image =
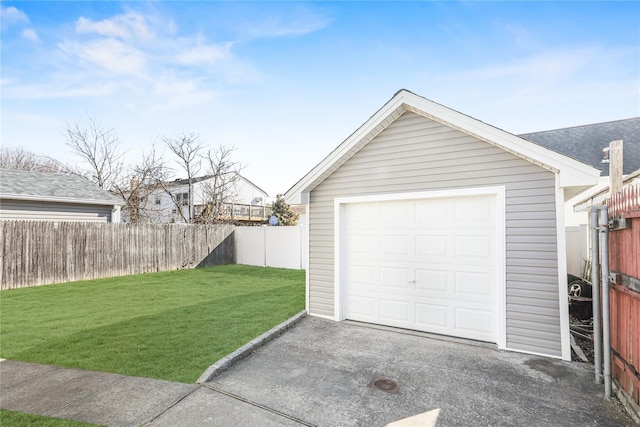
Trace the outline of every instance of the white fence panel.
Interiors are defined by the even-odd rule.
[[[295,226],[286,227],[283,226],[279,227],[264,227],[266,232],[266,266],[293,269],[303,269],[301,253],[302,228]]]
[[[235,262],[239,264],[259,266],[265,266],[265,227],[235,227],[234,232],[234,240]]]
[[[280,227],[235,227],[235,255],[236,263],[249,265],[296,269],[306,269],[305,228],[300,226],[282,226]]]
[[[585,260],[589,258],[588,226],[584,225],[572,226],[566,227],[567,272],[579,277],[583,277],[584,264]]]

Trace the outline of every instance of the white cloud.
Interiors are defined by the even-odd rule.
[[[0,19],[3,28],[11,24],[21,22],[30,22],[26,14],[18,9],[12,6],[8,7],[4,7],[0,6]]]
[[[203,89],[197,80],[187,79],[179,79],[172,76],[167,76],[158,80],[153,83],[153,92],[156,97],[162,101],[151,108],[156,111],[163,111],[185,106],[196,105],[209,101],[215,97],[215,92]]]
[[[35,42],[39,42],[39,38],[37,33],[34,29],[30,28],[29,28],[22,30],[21,37],[23,38],[30,41]]]
[[[494,65],[468,72],[477,78],[484,79],[497,79],[515,77],[531,80],[535,80],[564,77],[573,73],[594,59],[596,52],[592,49],[579,49],[577,50],[553,51],[522,58],[503,64]]]
[[[252,22],[250,27],[245,30],[247,34],[251,39],[293,36],[300,36],[317,31],[325,27],[330,23],[330,19],[323,15],[312,13],[301,13],[296,16],[288,19],[278,15],[264,17],[258,22]]]
[[[124,14],[117,15],[112,18],[99,21],[94,21],[88,18],[80,17],[76,22],[76,32],[83,34],[89,34],[93,33],[107,37],[115,37],[125,40],[133,38],[149,40],[155,36],[149,26],[147,19],[142,14],[135,12],[128,12]]]
[[[98,39],[87,42],[65,42],[58,45],[59,50],[67,57],[69,62],[73,63],[82,64],[91,68],[97,67],[102,71],[118,75],[125,75],[142,76],[145,74],[147,61],[146,54],[132,46],[115,39]]]
[[[227,43],[222,45],[216,45],[198,46],[191,48],[179,53],[175,56],[175,60],[177,63],[189,65],[198,64],[214,64],[224,60],[228,60],[231,55],[230,49],[233,43]]]
[[[15,99],[36,100],[45,99],[98,97],[111,95],[116,92],[117,85],[112,82],[99,81],[87,82],[79,82],[71,76],[67,76],[64,80],[52,80],[45,84],[24,84],[20,83],[12,84],[3,84],[3,95],[8,99]]]
[[[637,50],[633,48],[608,48],[597,46],[582,46],[577,48],[548,49],[543,53],[520,57],[460,72],[438,77],[438,84],[429,81],[433,93],[438,94],[436,100],[492,124],[516,133],[600,121],[629,116],[622,111],[637,111],[640,78],[636,72],[629,73],[629,64],[638,64]],[[615,105],[607,108],[607,115],[602,114],[604,102]],[[566,122],[570,117],[576,117],[574,122]],[[440,94],[437,88],[445,88]],[[535,114],[525,113],[536,110]]]
[[[73,18],[72,33],[64,32],[63,38],[54,41],[53,55],[38,58],[38,68],[29,73],[7,73],[8,77],[19,77],[20,80],[5,86],[3,81],[4,96],[15,99],[40,99],[91,98],[102,97],[107,102],[114,100],[133,109],[147,111],[170,110],[188,106],[201,105],[217,96],[216,88],[253,81],[261,77],[249,61],[237,58],[234,51],[237,41],[211,39],[206,33],[179,28],[172,18],[159,14],[127,10],[122,13],[98,20],[88,15]],[[253,28],[252,36],[269,37],[306,34],[327,25],[326,19],[303,10],[294,12],[293,18],[260,19],[261,25],[249,25],[243,28]],[[22,31],[22,38],[39,41],[39,34],[33,29],[27,28]],[[286,10],[280,16],[293,16]]]

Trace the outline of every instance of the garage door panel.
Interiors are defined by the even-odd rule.
[[[351,285],[363,285],[369,287],[376,282],[375,278],[376,274],[376,270],[373,266],[350,265],[348,268],[348,274]]]
[[[455,245],[454,256],[465,256],[477,258],[491,258],[493,250],[493,241],[492,236],[484,235],[472,235],[467,234],[463,235],[457,235],[454,239]]]
[[[415,218],[417,222],[423,223],[425,228],[437,228],[436,223],[442,222],[443,218],[446,219],[451,217],[451,201],[444,199],[431,199],[429,200],[421,200],[415,201]]]
[[[415,236],[415,256],[447,256],[449,253],[449,249],[451,237],[447,234],[442,234],[438,235],[434,234],[428,235],[421,235],[419,234]]]
[[[425,295],[432,295],[432,292],[448,292],[449,286],[449,274],[448,270],[415,269],[415,275],[416,279],[415,287],[418,294],[425,293]]]
[[[370,234],[368,235],[362,235],[359,234],[355,235],[349,235],[349,250],[352,255],[360,254],[361,255],[366,255],[370,256],[375,254],[377,246],[377,241],[375,236]]]
[[[405,301],[392,300],[388,299],[380,299],[379,306],[379,315],[381,320],[391,322],[409,322],[410,312],[409,303]]]
[[[380,286],[383,287],[397,289],[408,289],[410,284],[409,279],[410,272],[408,268],[392,268],[380,267]]]
[[[379,214],[377,204],[354,204],[349,206],[349,213],[346,219],[346,226],[349,228],[356,226],[365,227],[369,224],[378,224],[379,220]]]
[[[405,235],[383,235],[379,237],[380,255],[398,255],[407,256],[409,249],[409,237]]]
[[[394,226],[405,223],[409,221],[411,215],[409,206],[405,204],[397,204],[381,203],[380,206],[380,221],[389,225]]]
[[[371,297],[357,296],[352,296],[348,298],[348,309],[350,314],[357,320],[374,320],[375,309],[377,305],[377,300]]]
[[[389,201],[346,204],[343,213],[348,218],[341,242],[345,304],[345,318],[493,342],[497,341],[496,303],[497,299],[495,201],[493,196]]]
[[[493,219],[494,203],[490,198],[461,198],[453,200],[454,206],[454,215],[457,221],[470,221],[477,224],[484,221],[490,221]]]
[[[457,297],[466,297],[473,298],[484,297],[487,302],[491,301],[495,298],[494,287],[493,285],[494,279],[492,274],[464,272],[454,272],[454,291]]]
[[[448,328],[449,320],[449,305],[426,304],[424,303],[415,303],[415,317],[416,325],[420,326],[422,330],[427,330],[435,332],[434,328]]]
[[[492,266],[490,263],[493,263],[492,259],[484,257],[462,256],[452,257],[451,265],[457,269],[468,269],[475,268],[482,272],[486,272],[490,270]]]
[[[474,333],[491,336],[493,332],[493,325],[495,321],[493,314],[484,310],[461,307],[454,308],[454,329],[473,334]]]

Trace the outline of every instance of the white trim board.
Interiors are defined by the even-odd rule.
[[[566,233],[564,215],[564,193],[559,187],[559,178],[556,174],[556,198],[555,202],[556,206],[556,242],[558,267],[559,305],[561,348],[561,356],[563,360],[571,361],[570,333],[568,295],[567,288],[567,267],[566,244]]]
[[[117,200],[88,199],[64,197],[29,195],[0,194],[0,200],[11,200],[37,202],[60,203],[90,205],[107,206],[123,206],[125,202]]]
[[[345,319],[343,311],[343,272],[341,268],[343,255],[341,251],[341,235],[344,231],[341,219],[346,205],[359,203],[444,198],[468,197],[473,196],[494,196],[496,211],[495,218],[496,240],[496,279],[497,283],[496,302],[496,318],[497,344],[499,349],[506,349],[506,251],[505,186],[495,186],[493,187],[486,187],[420,192],[385,194],[334,198],[334,313],[333,320],[340,321]]]

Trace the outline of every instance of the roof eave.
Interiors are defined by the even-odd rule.
[[[91,205],[105,205],[112,206],[116,205],[123,206],[124,202],[117,200],[102,200],[82,199],[76,198],[54,197],[47,196],[49,197],[22,195],[0,193],[0,200],[6,199],[7,200],[20,200],[29,201],[46,202],[67,203]]]

